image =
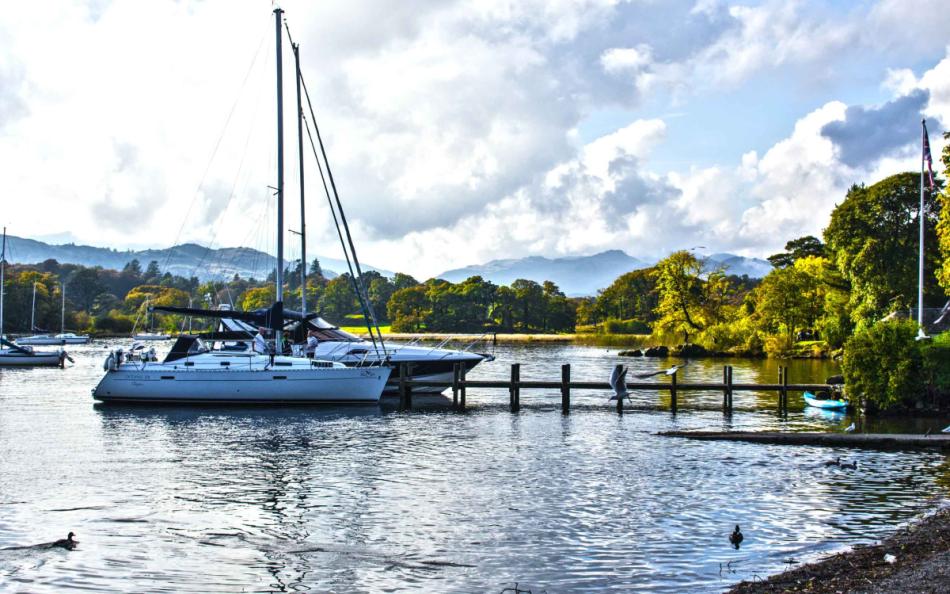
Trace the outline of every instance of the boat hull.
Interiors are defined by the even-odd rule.
[[[59,352],[43,353],[35,353],[29,354],[12,351],[3,350],[0,354],[0,367],[24,367],[47,366],[61,366],[61,356]]]
[[[806,404],[810,406],[827,410],[845,410],[849,405],[849,401],[837,399],[819,399],[809,392],[804,392],[804,399]]]
[[[142,370],[121,368],[108,372],[93,391],[93,398],[103,402],[130,402],[202,404],[376,404],[391,370],[387,367],[366,368],[284,369],[276,368],[268,370],[201,370],[169,369],[158,366],[146,366]]]
[[[16,342],[21,345],[40,346],[49,346],[66,344],[69,345],[77,345],[86,344],[90,341],[88,337],[83,337],[61,338],[42,336],[44,337],[30,337],[18,339]]]

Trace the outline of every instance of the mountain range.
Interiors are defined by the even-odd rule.
[[[276,258],[264,252],[246,247],[213,249],[190,243],[162,249],[128,250],[123,251],[68,243],[55,245],[31,239],[7,236],[7,262],[32,264],[51,259],[66,263],[120,270],[130,261],[137,259],[144,270],[151,261],[157,261],[162,271],[186,277],[197,276],[201,281],[227,279],[238,273],[243,278],[264,278],[274,269]],[[517,279],[527,279],[540,283],[546,280],[554,282],[567,296],[592,296],[626,272],[651,266],[656,262],[633,257],[620,250],[609,250],[594,255],[553,258],[534,256],[516,259],[503,259],[446,271],[436,277],[457,283],[471,276],[479,276],[498,285],[509,285]],[[771,270],[771,265],[765,260],[723,253],[706,256],[707,267],[724,267],[728,273],[760,278]],[[346,261],[317,255],[326,277],[331,278],[347,270]],[[363,270],[374,270],[391,278],[394,272],[364,264]]]
[[[122,251],[106,248],[72,244],[51,245],[41,241],[13,236],[7,236],[7,261],[14,263],[33,264],[49,259],[54,259],[61,263],[76,264],[120,270],[129,262],[137,259],[144,270],[151,261],[158,261],[161,271],[185,277],[197,276],[201,281],[230,279],[236,273],[245,278],[265,278],[276,266],[276,257],[252,248],[209,248],[192,243],[188,243],[162,249],[128,250]],[[347,270],[346,261],[317,255],[326,278],[332,278]],[[369,266],[363,266],[363,270],[375,270],[386,276],[393,276],[393,272]]]

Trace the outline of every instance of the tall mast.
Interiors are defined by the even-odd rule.
[[[0,251],[0,339],[3,339],[3,307],[4,289],[5,257],[6,235],[6,227],[3,228],[2,248]]]
[[[307,311],[306,304],[306,271],[307,265],[306,250],[305,205],[304,163],[303,116],[301,90],[301,76],[299,50],[299,44],[292,44],[295,59],[296,73],[296,82],[298,121],[299,180],[300,200],[300,228],[301,250],[301,310],[304,315]]]
[[[65,292],[66,286],[64,281],[61,281],[61,294],[62,298],[61,315],[61,333],[65,334]]]
[[[924,191],[924,169],[926,157],[927,144],[925,119],[922,119],[922,149],[920,183],[919,228],[919,258],[918,281],[918,314],[917,318],[918,326],[918,339],[925,337],[923,322],[924,322],[924,305],[923,301],[924,289],[924,266],[925,214]]]
[[[282,85],[282,42],[281,17],[283,12],[279,7],[273,11],[275,16],[276,48],[276,75],[277,97],[277,165],[278,169],[277,188],[277,260],[276,283],[276,302],[283,302],[283,269],[284,265],[283,252],[283,208],[284,186],[283,139],[283,108]],[[281,353],[282,333],[280,329],[276,329],[276,352]]]
[[[36,288],[36,283],[34,280],[33,285],[33,290],[31,310],[31,322],[30,333],[33,334],[35,327],[35,310]]]

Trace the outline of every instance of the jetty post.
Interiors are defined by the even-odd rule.
[[[411,410],[412,406],[412,387],[407,383],[413,366],[411,363],[401,363],[399,370],[399,386],[400,408],[402,410]]]
[[[622,395],[617,395],[617,413],[621,416],[623,413],[623,399],[624,399]],[[617,376],[621,376],[623,369],[623,365],[619,364],[616,367],[616,372]]]
[[[728,386],[728,365],[723,365],[723,397],[722,406],[724,414],[728,412],[728,397],[729,393]]]
[[[515,363],[511,365],[511,382],[509,388],[510,411],[513,413],[517,413],[520,409],[520,389],[519,385],[520,379],[520,363]]]
[[[459,386],[460,372],[461,362],[455,362],[453,366],[452,388],[453,400],[453,409],[458,409],[459,390]]]
[[[782,385],[783,413],[787,418],[788,410],[788,367],[784,367]]]
[[[459,377],[461,386],[460,385],[459,408],[460,411],[465,411],[466,407],[466,383],[467,367],[464,365],[460,365],[460,373]]]
[[[670,395],[671,393],[671,413],[676,414],[677,412],[677,372],[674,372],[671,376]]]
[[[569,414],[570,410],[570,387],[571,367],[569,363],[565,364],[562,364],[561,371],[561,402],[562,414]]]
[[[730,364],[727,368],[727,380],[726,382],[728,395],[727,399],[728,401],[727,414],[731,415],[733,412],[733,368]]]

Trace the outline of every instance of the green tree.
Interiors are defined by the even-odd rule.
[[[656,278],[654,268],[648,268],[631,271],[620,276],[608,287],[600,291],[594,305],[594,321],[602,321],[612,318],[621,320],[634,319],[646,322],[651,322],[655,319],[654,312],[658,305],[658,294],[656,288]]]
[[[856,323],[868,324],[890,312],[908,307],[916,302],[918,278],[919,174],[907,172],[891,176],[869,187],[853,185],[845,199],[832,213],[830,223],[824,234],[832,259],[852,288],[850,302],[851,314]],[[925,303],[936,303],[943,296],[933,280],[940,252],[936,242],[925,243]],[[937,203],[933,196],[925,198],[925,234],[933,238],[937,219]]]
[[[510,285],[515,294],[514,322],[515,326],[525,333],[533,330],[542,329],[544,312],[544,294],[543,287],[534,281],[523,279],[517,279]]]
[[[688,251],[682,250],[674,253],[656,264],[654,274],[658,296],[658,302],[654,312],[657,318],[654,328],[666,333],[683,333],[685,342],[689,342],[689,335],[702,331],[705,327],[703,314],[706,297],[705,283],[700,276],[703,268],[699,259]]]
[[[938,195],[938,201],[941,207],[936,230],[937,247],[940,255],[940,263],[936,271],[937,279],[946,294],[950,295],[950,190],[946,189]],[[950,142],[943,147],[941,158],[944,165],[944,176],[950,175]],[[944,133],[944,139],[950,141],[950,131]]]
[[[238,309],[245,311],[251,311],[259,309],[272,307],[276,300],[276,287],[268,283],[263,286],[255,288],[251,288],[244,292],[239,303]]]
[[[323,316],[341,323],[345,317],[359,309],[357,298],[352,285],[352,277],[346,273],[329,281],[318,302],[320,312]]]
[[[772,265],[777,268],[784,268],[792,265],[799,259],[811,256],[816,257],[824,256],[825,246],[819,239],[809,235],[788,241],[785,245],[785,252],[772,255],[767,258]]]
[[[308,273],[308,277],[319,277],[323,279],[324,275],[322,268],[318,259],[314,258],[310,266]]]
[[[407,274],[397,272],[394,277],[393,282],[395,290],[399,290],[419,285],[420,283],[413,277]]]
[[[398,332],[417,332],[421,330],[430,313],[430,308],[428,294],[428,288],[424,285],[416,285],[396,290],[389,300],[387,311],[389,318],[392,322],[392,330]]]
[[[86,310],[91,309],[96,297],[106,289],[99,277],[99,269],[83,267],[72,274],[68,281],[66,290],[67,300],[76,304],[79,309]]]
[[[765,277],[755,291],[755,309],[765,331],[772,334],[784,333],[789,341],[793,341],[796,332],[813,328],[822,311],[823,297],[820,293],[819,279],[794,264],[783,268],[775,268]]]

